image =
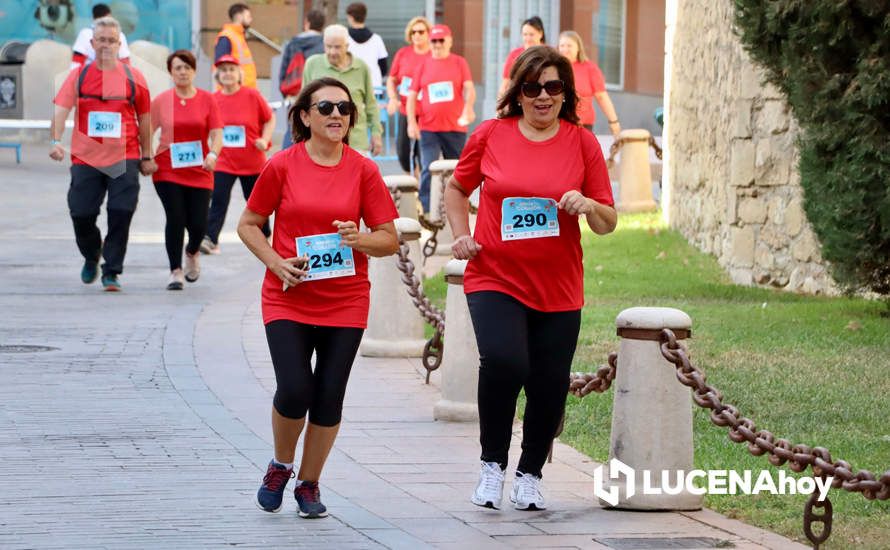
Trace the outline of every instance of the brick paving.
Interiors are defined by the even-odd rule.
[[[269,411],[274,380],[257,309],[261,267],[237,241],[232,229],[244,202],[235,192],[222,241],[223,255],[204,258],[202,278],[181,293],[167,292],[162,209],[148,180],[144,180],[119,296],[78,282],[80,263],[65,205],[68,166],[50,163],[42,146],[25,146],[23,165],[0,157],[0,346],[39,345],[58,349],[36,353],[0,353],[0,548],[499,548],[522,547],[611,548],[648,538],[652,549],[669,544],[656,538],[705,537],[744,548],[790,548],[803,546],[705,510],[693,513],[644,513],[605,511],[592,500],[590,471],[597,465],[567,446],[558,445],[544,476],[550,510],[540,512],[492,511],[468,503],[477,476],[478,428],[473,424],[434,422],[431,415],[438,388],[424,385],[417,360],[358,359],[346,398],[343,426],[322,480],[323,496],[332,516],[315,522],[298,519],[291,497],[280,514],[266,514],[254,507],[253,496],[271,453]]]

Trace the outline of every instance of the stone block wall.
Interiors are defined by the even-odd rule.
[[[667,75],[665,139],[669,154],[665,169],[670,190],[666,209],[670,223],[698,248],[715,255],[737,284],[770,286],[805,293],[836,293],[836,286],[828,274],[820,253],[820,246],[802,208],[803,197],[797,169],[798,153],[795,142],[799,129],[782,95],[772,86],[762,84],[762,74],[745,53],[732,28],[733,3],[729,0],[673,0],[673,17],[668,18],[669,71]]]

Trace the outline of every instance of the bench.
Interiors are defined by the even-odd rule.
[[[27,119],[0,119],[0,131],[5,130],[13,130],[44,129],[49,130],[51,124],[51,120]],[[0,148],[10,148],[15,149],[16,155],[16,164],[21,163],[21,157],[22,143],[19,141],[10,141],[8,142],[0,142]],[[66,128],[73,128],[73,120],[66,120]]]

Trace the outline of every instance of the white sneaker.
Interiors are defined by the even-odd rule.
[[[496,462],[482,462],[479,481],[472,497],[471,502],[479,506],[500,509],[502,500],[504,480],[504,472]]]
[[[184,284],[185,282],[182,270],[177,268],[176,270],[172,271],[166,288],[168,290],[174,291],[183,290]]]
[[[191,254],[187,252],[185,254],[185,274],[184,276],[185,280],[191,283],[197,281],[200,275],[199,253]]]
[[[200,252],[204,254],[213,255],[220,255],[220,248],[218,244],[214,244],[209,237],[205,236],[200,246]]]
[[[523,474],[517,471],[513,483],[511,494],[511,500],[514,504],[515,509],[520,510],[542,510],[546,509],[545,502],[540,490],[541,478],[528,474]]]

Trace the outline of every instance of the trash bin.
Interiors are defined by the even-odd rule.
[[[14,41],[9,41],[0,48],[0,118],[19,119],[23,118],[22,69],[24,61],[24,54],[30,44]]]

